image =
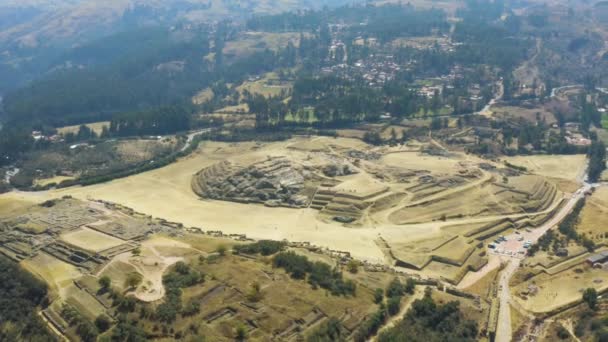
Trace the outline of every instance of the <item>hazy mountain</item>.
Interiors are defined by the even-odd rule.
[[[58,58],[71,49],[117,32],[127,31],[147,26],[168,26],[177,23],[194,23],[219,21],[225,19],[237,19],[257,14],[276,13],[295,9],[339,5],[352,1],[338,0],[144,0],[10,0],[0,2],[0,94],[21,85],[25,82],[40,76],[55,66]]]
[[[75,43],[93,36],[100,36],[129,26],[180,21],[190,21],[194,22],[239,17],[259,13],[274,13],[299,8],[307,8],[342,3],[346,1],[334,0],[313,1],[309,0],[284,0],[280,1],[264,0],[95,0],[58,0],[54,1],[34,0],[21,1],[11,0],[0,5],[0,43],[25,48],[31,48],[60,43]]]

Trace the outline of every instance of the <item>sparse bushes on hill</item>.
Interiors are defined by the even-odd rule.
[[[0,323],[0,341],[16,341],[20,340],[29,341],[54,341],[55,339],[47,329],[36,313],[38,306],[45,304],[47,292],[46,285],[11,261],[0,256]]]
[[[266,256],[274,254],[281,251],[286,247],[286,243],[282,241],[265,240],[261,240],[254,243],[247,244],[243,245],[238,245],[233,248],[235,252],[239,253],[252,254],[260,254]]]
[[[96,327],[90,322],[86,319],[77,311],[73,308],[68,305],[64,305],[61,312],[62,317],[66,319],[70,326],[75,327],[76,331],[78,335],[83,341],[88,342],[96,341],[99,333]]]
[[[414,301],[411,308],[402,320],[396,326],[385,331],[379,336],[378,341],[382,342],[405,341],[476,341],[478,330],[476,322],[466,319],[459,308],[459,302],[453,301],[443,305],[438,305],[432,298],[429,290],[422,299]]]
[[[307,342],[340,342],[345,341],[348,334],[346,330],[338,319],[332,317],[325,323],[324,323],[307,338]]]
[[[181,288],[193,286],[204,281],[204,276],[198,272],[192,269],[186,264],[182,262],[177,262],[173,269],[163,277],[163,283],[166,289],[166,294],[165,301],[156,308],[155,316],[159,321],[166,322],[173,322],[179,313],[185,316],[193,315],[200,310],[200,304],[192,302],[182,308],[181,293]]]
[[[307,257],[299,255],[291,251],[287,252],[282,252],[276,255],[273,260],[273,266],[284,269],[290,274],[292,278],[299,279],[305,279],[308,274],[308,282],[314,287],[320,287],[329,291],[334,295],[349,295],[354,296],[356,291],[356,285],[351,280],[344,280],[341,273],[335,269],[331,269],[330,265],[322,262],[310,262]]]

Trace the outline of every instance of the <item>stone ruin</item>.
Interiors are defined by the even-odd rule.
[[[222,200],[227,200],[246,203],[262,203],[269,206],[305,207],[309,204],[314,188],[308,190],[305,184],[308,179],[317,178],[312,169],[299,165],[294,164],[284,157],[270,157],[267,159],[244,167],[240,167],[228,162],[224,162],[202,170],[196,174],[193,183],[193,189],[199,196],[211,199]]]

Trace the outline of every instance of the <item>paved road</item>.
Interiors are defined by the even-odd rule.
[[[510,342],[512,335],[511,323],[510,304],[511,298],[509,288],[509,281],[513,274],[519,266],[520,260],[515,259],[511,259],[500,275],[499,284],[499,290],[498,294],[500,302],[498,324],[495,341],[498,342]]]
[[[521,260],[514,256],[505,256],[491,255],[491,257],[498,258],[505,258],[508,263],[500,277],[499,286],[500,311],[499,309],[498,328],[496,334],[496,342],[507,342],[511,341],[512,336],[510,316],[510,306],[511,298],[509,286],[509,281],[515,271],[519,266]],[[565,205],[547,222],[540,227],[533,230],[527,239],[534,243],[545,233],[550,229],[555,227],[560,222],[570,213],[578,201],[586,195],[584,194],[598,184],[594,184],[585,183],[582,187],[574,193]]]
[[[496,245],[496,249],[490,250],[490,254],[501,255],[509,257],[521,259],[525,258],[525,249],[523,246],[526,241],[529,241],[533,244],[550,229],[558,225],[572,210],[578,201],[586,195],[584,194],[596,185],[585,183],[581,188],[574,193],[556,214],[540,227],[535,229],[517,234],[512,234],[506,237],[507,241],[501,243]]]

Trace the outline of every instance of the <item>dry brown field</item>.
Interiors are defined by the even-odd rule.
[[[101,121],[103,122],[98,122],[86,124],[84,125],[86,126],[93,130],[97,135],[101,134],[103,127],[108,127],[109,129],[110,122],[108,121]],[[71,126],[67,126],[63,127],[57,129],[58,133],[61,134],[74,133],[74,134],[78,133],[78,131],[80,127],[80,125],[75,125]]]

